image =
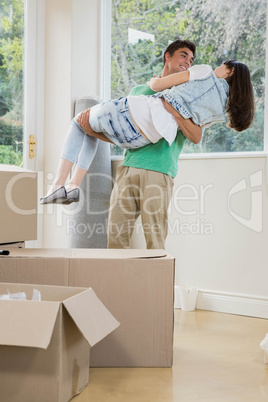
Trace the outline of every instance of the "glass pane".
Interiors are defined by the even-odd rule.
[[[229,152],[262,151],[264,147],[264,97],[266,46],[265,48],[267,0],[206,0],[184,0],[178,1],[156,0],[149,1],[125,0],[119,2],[113,0],[112,21],[112,62],[111,97],[115,98],[127,95],[134,86],[143,84],[154,75],[160,75],[163,67],[163,53],[168,44],[179,37],[191,40],[197,45],[197,52],[195,64],[210,64],[214,68],[227,59],[236,59],[247,64],[251,71],[256,103],[256,114],[254,124],[248,129],[241,133],[237,133],[227,128],[225,123],[217,124],[206,130],[200,144],[195,145],[189,141],[185,143],[183,151],[187,153],[198,152]],[[123,153],[115,147],[113,152]]]
[[[7,164],[21,165],[23,158],[23,54],[24,32],[24,0],[6,0],[0,2],[0,163]]]

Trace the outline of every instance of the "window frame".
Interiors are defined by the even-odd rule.
[[[101,0],[101,28],[100,65],[100,94],[101,98],[105,101],[111,99],[111,33],[112,11],[112,0]]]
[[[112,0],[102,0],[101,5],[101,16],[102,26],[101,33],[102,31],[101,40],[101,95],[104,100],[110,99],[111,89],[111,34],[112,12]],[[251,151],[208,153],[181,153],[180,159],[214,159],[219,158],[221,159],[238,158],[259,157],[268,156],[268,1],[267,4],[267,13],[266,48],[265,85],[265,101],[264,124],[264,147],[263,151]],[[111,155],[111,160],[124,160],[124,154],[122,155]]]
[[[42,193],[43,179],[42,173],[43,169],[44,147],[44,108],[45,86],[45,28],[46,4],[44,0],[25,0],[25,38],[24,61],[24,135],[23,167],[27,169],[38,172],[38,193]],[[27,247],[42,247],[43,233],[43,218],[42,214],[38,213],[38,231],[37,240],[26,242]],[[32,159],[29,158],[29,146],[28,142],[30,134],[34,135],[36,144],[35,151],[35,157]]]
[[[45,2],[42,0],[25,0],[25,43],[24,66],[24,103],[25,107],[24,112],[24,141],[23,166],[30,170],[41,171],[43,166],[44,138],[44,105],[45,83]],[[35,149],[35,157],[32,159],[29,158],[29,146],[28,142],[30,134],[33,134],[38,145]]]

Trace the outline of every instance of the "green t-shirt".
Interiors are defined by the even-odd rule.
[[[176,138],[170,147],[168,142],[163,138],[154,144],[152,143],[140,148],[126,150],[123,163],[121,164],[124,166],[138,168],[160,172],[175,177],[178,171],[178,160],[186,138],[180,130],[178,130]],[[151,90],[149,86],[145,85],[141,85],[131,89],[130,95],[136,96],[141,94],[146,95],[153,95],[155,92]]]

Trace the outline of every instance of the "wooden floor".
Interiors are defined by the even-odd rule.
[[[193,312],[186,312],[179,310],[175,311],[174,363],[172,368],[91,368],[89,384],[82,393],[75,398],[73,402],[207,402],[255,402],[268,401],[268,367],[264,365],[263,352],[258,345],[268,331],[268,320],[197,310]]]

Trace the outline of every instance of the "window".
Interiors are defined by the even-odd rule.
[[[24,34],[24,0],[6,0],[0,2],[0,163],[9,164],[21,165],[23,158],[23,56]]]
[[[191,40],[197,45],[195,64],[210,64],[214,68],[223,61],[229,59],[236,59],[245,63],[250,67],[254,89],[256,106],[256,113],[253,125],[247,130],[241,133],[237,133],[227,128],[225,123],[215,125],[205,130],[201,143],[196,146],[188,140],[184,146],[183,153],[192,153],[231,152],[264,151],[264,108],[265,60],[266,18],[267,4],[266,0],[205,0],[183,0],[179,1],[157,0],[146,1],[132,0],[125,0],[119,1],[112,0],[112,50],[111,97],[115,98],[127,95],[134,86],[144,84],[151,76],[161,74],[163,66],[163,53],[168,44],[179,37]],[[114,154],[123,153],[117,147],[113,147]]]

